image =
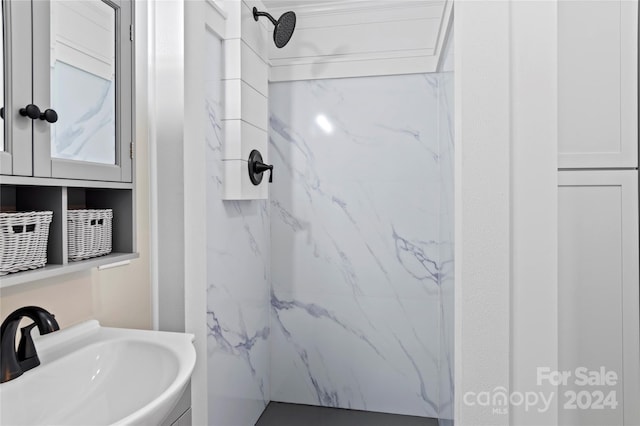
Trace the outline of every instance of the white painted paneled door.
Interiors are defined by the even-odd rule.
[[[567,385],[559,387],[559,425],[640,425],[640,368],[639,319],[638,176],[636,170],[559,171],[558,207],[559,251],[559,371],[569,371]],[[583,383],[581,376],[597,370],[600,377],[603,368],[610,377],[607,383]]]

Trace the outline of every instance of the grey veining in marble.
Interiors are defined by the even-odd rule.
[[[448,73],[275,83],[270,85],[270,158],[279,177],[271,187],[271,399],[276,401],[404,414],[427,417],[450,416],[452,405],[453,261],[452,242],[452,148],[451,77]]]

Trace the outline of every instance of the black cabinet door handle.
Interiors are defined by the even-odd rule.
[[[30,104],[25,107],[19,110],[20,115],[26,117],[33,119],[31,120],[39,119],[45,121],[49,123],[55,123],[58,119],[58,115],[56,111],[52,109],[47,109],[43,112],[40,111],[39,107],[33,104]]]
[[[1,107],[0,110],[0,118],[4,119],[4,107]]]
[[[40,118],[41,112],[38,106],[37,106],[33,104],[30,104],[25,107],[20,109],[19,112],[20,115],[34,120]]]
[[[53,123],[57,122],[58,118],[58,115],[56,111],[52,109],[48,109],[41,113],[39,117],[39,118],[48,122],[49,123]]]

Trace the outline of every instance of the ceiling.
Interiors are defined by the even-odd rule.
[[[294,36],[285,49],[279,49],[270,43],[270,81],[280,81],[331,78],[437,72],[441,55],[446,39],[451,19],[452,0],[263,0],[268,11],[279,17],[285,11],[294,11],[298,17]]]
[[[333,3],[344,3],[349,2],[364,1],[362,0],[263,0],[263,3],[268,7],[266,8],[281,9],[288,8],[293,9],[301,7],[312,7],[330,5]]]
[[[348,10],[387,7],[401,7],[405,4],[415,4],[420,1],[427,3],[435,0],[262,0],[268,10],[287,10],[302,11],[329,12],[336,12]],[[440,0],[436,2],[444,2]]]

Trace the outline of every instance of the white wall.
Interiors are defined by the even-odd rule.
[[[197,359],[191,382],[193,424],[207,424],[206,361],[206,301],[204,297],[206,290],[206,238],[203,228],[206,223],[204,123],[203,104],[204,65],[202,57],[205,27],[203,2],[175,1],[149,2],[149,30],[152,43],[149,54],[149,95],[152,106],[150,113],[151,167],[154,180],[151,191],[154,234],[154,276],[156,281],[157,325],[159,329],[194,333]]]
[[[544,413],[529,411],[525,413],[515,406],[480,405],[475,398],[479,392],[515,392],[547,390],[532,386],[538,364],[553,369],[557,362],[556,300],[557,282],[555,184],[557,125],[554,116],[557,101],[556,76],[555,3],[551,2],[457,2],[455,11],[456,135],[456,425],[498,424],[556,424],[553,409]]]
[[[460,425],[509,425],[509,415],[493,415],[492,408],[464,403],[463,396],[468,392],[489,391],[497,387],[504,387],[508,392],[510,385],[510,316],[511,292],[510,269],[510,131],[510,10],[509,2],[458,2],[455,7],[454,36],[455,53],[455,171],[455,230],[456,234],[455,249],[455,321],[456,325],[455,348],[455,424]]]
[[[511,116],[511,171],[510,253],[511,263],[511,392],[542,392],[546,395],[557,394],[558,389],[546,382],[540,386],[537,379],[537,369],[542,366],[554,371],[558,368],[558,312],[558,308],[557,205],[557,158],[558,136],[557,101],[558,97],[557,78],[557,5],[553,2],[515,2],[511,5],[510,96]],[[510,407],[510,422],[519,425],[551,425],[557,423],[557,404],[560,399],[554,398],[550,407],[542,412],[522,405]]]
[[[184,331],[185,312],[184,293],[184,251],[186,244],[184,237],[185,209],[184,200],[184,150],[183,146],[185,73],[184,68],[184,8],[178,1],[149,2],[150,35],[153,45],[150,54],[150,95],[152,96],[150,145],[152,150],[151,171],[154,178],[152,189],[152,214],[154,214],[154,242],[157,252],[155,262],[157,286],[158,320],[157,326],[160,330],[177,331]]]

